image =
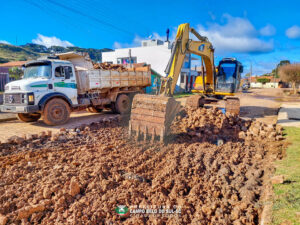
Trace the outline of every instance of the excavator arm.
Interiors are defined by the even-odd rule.
[[[208,40],[207,37],[201,36],[194,28],[190,28],[188,23],[184,24],[181,24],[178,29],[174,45],[172,49],[172,53],[167,67],[165,72],[168,74],[165,84],[163,86],[161,93],[167,96],[172,96],[183,65],[186,54],[194,54],[202,57],[202,59],[204,62],[206,70],[206,80],[207,86],[211,88],[213,92],[214,86],[214,49],[212,45]],[[194,36],[200,41],[195,41],[190,38],[190,33],[194,34]]]

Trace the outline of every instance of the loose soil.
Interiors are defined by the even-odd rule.
[[[252,120],[246,121],[231,115],[225,115],[216,108],[190,109],[182,110],[172,125],[172,132],[167,143],[136,142],[128,140],[127,127],[120,126],[118,121],[107,120],[74,129],[61,129],[59,134],[42,133],[25,137],[15,137],[0,145],[0,220],[10,224],[162,224],[258,224],[262,210],[261,199],[267,174],[271,170],[269,163],[282,154],[281,150],[283,145],[281,128]],[[166,207],[181,209],[177,214],[150,214],[139,217],[132,214],[122,217],[115,212],[115,208],[120,205],[141,207],[146,206]]]

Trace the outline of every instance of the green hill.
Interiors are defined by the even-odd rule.
[[[65,48],[60,46],[52,46],[48,48],[42,45],[32,44],[34,43],[27,43],[29,44],[18,46],[4,44],[0,44],[0,63],[3,63],[11,61],[23,61],[27,60],[36,59],[41,56],[53,53],[60,53],[72,51],[83,52],[88,52],[92,60],[97,62],[101,62],[101,53],[104,52],[110,51],[112,50],[107,48],[101,49],[86,48],[74,47],[69,47]]]

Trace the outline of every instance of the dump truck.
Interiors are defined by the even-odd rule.
[[[46,58],[28,62],[23,66],[24,70],[24,75],[22,79],[8,83],[5,87],[4,102],[0,109],[3,112],[16,113],[18,118],[22,121],[27,122],[32,122],[36,121],[42,117],[44,122],[49,125],[57,125],[67,123],[71,112],[87,109],[88,111],[97,113],[106,108],[110,108],[114,113],[126,114],[130,113],[132,100],[135,94],[143,93],[143,88],[151,85],[151,73],[149,65],[137,67],[127,68],[120,66],[121,69],[94,69],[96,68],[87,53],[68,52],[46,57]]]

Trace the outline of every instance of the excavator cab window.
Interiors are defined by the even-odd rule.
[[[235,92],[237,76],[237,63],[233,61],[231,62],[220,62],[218,69],[218,72],[216,78],[216,91],[220,92],[233,93]]]

